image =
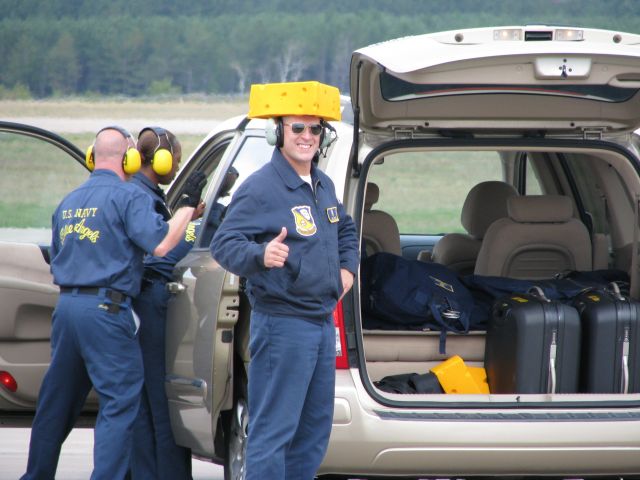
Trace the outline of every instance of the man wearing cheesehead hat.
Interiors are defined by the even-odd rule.
[[[247,480],[312,480],[326,452],[333,419],[335,371],[335,329],[331,315],[338,301],[351,288],[358,263],[358,244],[354,224],[337,198],[333,181],[315,166],[314,157],[335,138],[335,132],[326,121],[340,119],[339,90],[313,81],[278,84],[253,85],[251,89],[249,118],[268,118],[267,141],[275,146],[270,162],[245,180],[234,194],[224,220],[212,240],[211,249],[214,259],[230,271],[247,279],[247,291],[251,304],[250,361],[248,390],[249,418],[246,475]]]

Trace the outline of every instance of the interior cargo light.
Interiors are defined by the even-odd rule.
[[[493,37],[495,41],[521,41],[523,38],[522,29],[496,29],[493,33]]]
[[[0,371],[0,384],[12,392],[17,392],[17,383],[14,377],[8,372],[4,371]]]
[[[584,31],[577,29],[556,29],[554,37],[556,41],[582,41],[584,38]]]

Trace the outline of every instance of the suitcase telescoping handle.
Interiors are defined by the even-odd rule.
[[[629,326],[625,326],[624,331],[623,337],[622,352],[622,381],[621,390],[624,394],[628,393],[629,381],[629,369],[628,362],[630,337]]]
[[[548,384],[548,393],[552,393],[552,394],[556,392],[556,366],[557,344],[557,329],[552,329],[551,343],[549,352],[549,356],[548,369],[549,369],[548,376],[549,381]]]
[[[557,336],[558,330],[557,327],[552,329],[551,334],[551,341],[549,349],[547,392],[552,394],[556,392],[557,381],[556,370],[557,344]],[[533,286],[527,290],[529,294],[534,296],[541,301],[549,303],[551,302],[545,295],[543,290],[538,286]],[[560,318],[564,316],[563,311],[556,306],[557,313]]]
[[[621,366],[622,375],[621,376],[621,387],[620,391],[625,394],[628,393],[629,383],[629,369],[628,362],[630,343],[630,328],[627,324],[624,328],[622,343]],[[616,282],[612,282],[608,285],[608,289],[617,301],[622,302],[627,301],[621,293],[619,286]]]

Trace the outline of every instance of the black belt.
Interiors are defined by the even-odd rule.
[[[108,299],[117,304],[125,302],[129,299],[129,296],[121,292],[112,289],[101,287],[60,287],[60,293],[68,293],[86,295],[104,295]]]

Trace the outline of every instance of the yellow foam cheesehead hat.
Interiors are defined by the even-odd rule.
[[[339,121],[341,118],[339,89],[316,81],[309,81],[305,82],[296,82],[261,84],[253,84],[250,91],[249,108],[248,118],[270,118],[294,115],[307,115],[316,116],[328,121]]]

